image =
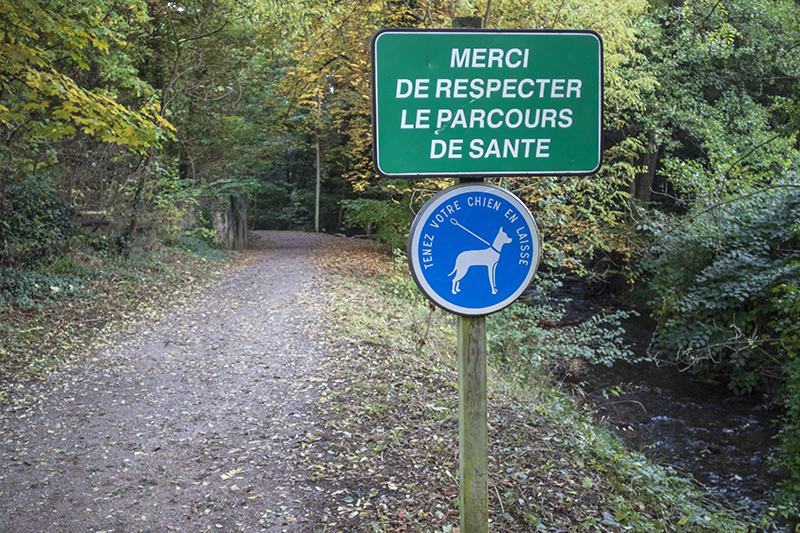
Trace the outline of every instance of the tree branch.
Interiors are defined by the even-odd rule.
[[[724,174],[726,178],[729,177],[728,174],[733,168],[748,157],[757,150],[766,145],[770,143],[778,138],[782,137],[782,134],[776,134],[776,135],[759,144],[754,147],[744,155],[737,160],[733,162],[723,174]]]
[[[221,27],[216,30],[210,32],[203,35],[189,37],[180,41],[180,44],[182,44],[212,36],[220,32],[227,26],[230,21],[229,20],[225,20]]]
[[[689,222],[706,213],[712,210],[734,202],[755,196],[773,189],[785,188],[786,189],[800,189],[800,185],[786,184],[779,184],[763,188],[753,192],[741,195],[713,204],[698,212],[684,219],[681,219],[681,224],[678,224],[661,236],[662,238],[667,236],[680,227],[683,222]]]
[[[702,26],[712,15],[715,11],[716,9],[722,1],[723,0],[717,0],[717,1],[714,5],[711,10],[706,17],[705,16],[701,22],[700,20],[699,26],[703,27]]]

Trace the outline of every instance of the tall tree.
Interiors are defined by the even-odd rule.
[[[687,198],[702,196],[719,199],[763,185],[771,173],[781,174],[786,164],[797,159],[794,137],[783,135],[778,104],[783,96],[797,94],[800,71],[800,53],[796,3],[784,0],[756,2],[695,0],[678,5],[654,1],[651,13],[641,20],[643,38],[638,44],[659,82],[643,112],[633,116],[628,131],[642,130],[649,138],[648,152],[666,159],[671,188]],[[657,158],[649,158],[647,175],[652,176],[657,166]],[[648,200],[645,184],[640,185],[640,199]],[[713,180],[704,169],[721,169]]]
[[[0,4],[0,134],[2,138],[0,152],[5,168],[14,171],[25,171],[52,160],[52,143],[83,133],[99,140],[140,150],[159,145],[168,137],[170,126],[160,115],[151,88],[135,76],[130,60],[119,47],[130,19],[143,20],[142,4],[133,0],[122,7],[116,3],[94,0],[90,4],[61,0],[2,0]],[[130,108],[123,104],[127,96],[134,96]]]

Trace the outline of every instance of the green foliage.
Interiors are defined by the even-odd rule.
[[[62,199],[52,180],[45,177],[32,177],[8,185],[0,199],[0,262],[0,308],[40,309],[44,305],[66,298],[81,297],[87,279],[96,273],[90,265],[96,265],[127,252],[129,248],[126,236],[117,234],[107,235],[84,232],[75,218],[72,207]]]
[[[228,254],[227,252],[213,248],[210,244],[210,239],[196,234],[194,235],[183,235],[177,244],[178,247],[190,253],[204,261],[218,261],[224,259]]]
[[[295,187],[290,183],[283,182],[279,180],[269,181],[258,178],[260,182],[256,189],[252,206],[247,216],[253,218],[253,224],[256,229],[314,231],[314,216],[315,198],[313,190]]]
[[[63,250],[66,240],[78,233],[80,229],[74,218],[71,207],[61,199],[51,180],[39,177],[31,177],[20,182],[8,184],[4,195],[0,195],[0,264],[15,265],[19,267],[39,265],[53,259],[59,250]]]
[[[157,160],[150,164],[146,176],[137,181],[129,181],[117,190],[117,202],[123,203],[114,210],[115,217],[136,218],[139,231],[136,235],[130,235],[131,245],[149,248],[156,248],[161,245],[175,246],[186,231],[194,231],[207,234],[212,233],[210,213],[194,215],[199,203],[198,199],[209,196],[209,190],[196,180],[181,179],[176,165]],[[227,196],[224,192],[220,194],[227,203]],[[128,226],[126,233],[131,232]]]
[[[362,228],[377,241],[386,243],[395,248],[405,249],[408,236],[407,232],[414,214],[409,210],[407,202],[380,201],[375,199],[359,198],[352,200],[343,200],[342,203],[347,209],[344,221],[345,228]]]
[[[381,277],[380,282],[385,294],[390,297],[398,299],[402,302],[415,304],[424,298],[412,276],[409,275],[408,257],[403,249],[395,248],[393,252],[394,261],[387,275]]]
[[[655,234],[654,258],[646,264],[654,275],[650,283],[651,305],[660,324],[655,347],[669,358],[675,358],[689,366],[704,363],[729,374],[731,388],[740,394],[771,384],[781,377],[788,352],[775,342],[783,329],[797,321],[796,312],[787,314],[787,307],[777,305],[772,291],[800,280],[800,266],[797,262],[800,240],[800,187],[773,189],[699,213],[677,230],[653,223],[648,227]]]
[[[487,340],[491,363],[502,372],[524,383],[534,376],[541,375],[544,369],[561,361],[577,360],[594,364],[603,364],[609,366],[617,359],[635,362],[632,351],[622,342],[624,332],[619,323],[636,312],[618,310],[608,314],[599,314],[577,324],[564,324],[565,312],[563,299],[559,304],[554,302],[552,290],[560,286],[562,282],[557,278],[538,273],[533,282],[533,293],[498,313],[489,316],[487,320]]]
[[[564,267],[585,274],[589,266],[600,257],[615,253],[622,255],[627,259],[631,256],[631,241],[628,229],[629,223],[627,186],[631,178],[624,169],[604,167],[600,176],[586,177],[542,177],[532,182],[512,179],[503,180],[503,184],[518,195],[531,209],[543,238],[543,260],[552,267]],[[596,269],[596,275],[604,276],[622,269],[625,265],[617,264]]]
[[[256,178],[259,182],[259,186],[254,193],[252,206],[248,215],[253,221],[254,225],[257,229],[284,230],[289,228],[285,224],[282,214],[282,209],[289,203],[290,189],[291,185],[280,181],[276,179],[269,179],[259,174]]]
[[[799,37],[796,3],[789,1],[730,1],[697,0],[684,3],[654,2],[652,12],[640,20],[642,38],[637,47],[646,55],[646,67],[657,76],[658,83],[643,112],[635,115],[634,125],[653,134],[653,149],[661,150],[669,164],[667,176],[683,195],[693,198],[706,181],[696,184],[692,174],[699,168],[714,168],[718,174],[717,190],[742,191],[741,183],[750,188],[764,174],[782,171],[786,161],[799,160],[792,137],[780,125],[782,111],[791,107],[776,105],[786,101],[783,97],[797,93],[797,74],[800,69],[800,57],[796,45]],[[695,166],[680,174],[676,173],[682,165]],[[729,172],[734,167],[745,168],[747,172]]]
[[[3,133],[4,145],[50,142],[73,136],[80,130],[103,141],[133,147],[140,150],[159,145],[167,136],[171,125],[160,117],[148,86],[131,77],[132,70],[127,71],[130,86],[135,86],[136,96],[142,99],[140,109],[133,111],[120,104],[112,92],[96,87],[84,87],[80,81],[81,75],[97,65],[96,57],[110,54],[109,48],[125,41],[114,26],[127,9],[98,1],[92,10],[76,3],[59,0],[16,0],[10,3],[4,0],[0,4],[0,129]],[[117,72],[123,72],[128,59],[124,54],[116,53],[109,64],[117,64]],[[30,156],[15,153],[11,160],[13,168],[23,169]],[[129,13],[135,18],[142,11],[143,3],[129,2]],[[120,81],[117,77],[106,74],[104,81]]]
[[[290,205],[282,211],[282,216],[288,222],[293,229],[313,230],[314,208],[314,192],[310,190],[294,190],[290,195]]]
[[[94,254],[98,257],[104,259],[109,259],[121,255],[127,255],[130,250],[130,244],[127,235],[121,234],[106,235],[102,234],[98,235],[87,234],[80,237],[79,241],[89,246]],[[65,258],[70,256],[61,256]]]
[[[781,336],[775,349],[783,351],[786,355],[784,370],[785,379],[784,388],[784,396],[787,409],[783,427],[780,434],[783,454],[778,458],[778,463],[786,473],[785,480],[780,483],[779,505],[772,511],[781,518],[793,520],[796,524],[800,522],[800,284],[793,282],[774,289],[772,302],[778,312],[769,325]]]
[[[194,227],[190,230],[186,231],[181,238],[182,242],[184,237],[189,237],[201,240],[208,244],[212,243],[217,232],[214,228],[213,215],[210,204],[207,202],[199,209],[195,210],[195,220]]]
[[[800,161],[797,142],[797,75],[800,70],[800,28],[796,2],[690,0],[680,5],[672,2],[653,2],[653,11],[641,20],[643,40],[639,44],[659,82],[644,114],[636,115],[640,127],[652,132],[654,148],[663,156],[658,189],[665,194],[667,208],[687,213],[683,221],[658,213],[639,227],[654,238],[651,258],[642,263],[651,277],[645,277],[649,299],[659,323],[655,346],[663,356],[689,366],[727,376],[732,390],[742,394],[764,388],[776,391],[785,381],[788,406],[796,405],[794,383],[797,373],[792,338],[800,317],[790,295],[800,276],[798,264],[798,184],[796,170]],[[797,474],[798,412],[791,406],[784,432],[785,464],[789,480],[784,488],[788,500],[798,501],[793,480]],[[783,515],[798,511],[784,505]]]
[[[0,311],[6,311],[9,307],[24,310],[36,310],[49,303],[64,299],[77,298],[85,295],[84,285],[86,282],[87,276],[80,276],[46,273],[29,270],[21,270],[3,265],[0,269]]]

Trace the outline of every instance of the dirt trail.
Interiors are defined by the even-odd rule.
[[[315,509],[325,503],[292,458],[303,440],[318,431],[321,424],[311,413],[320,393],[319,367],[326,350],[326,341],[318,335],[321,318],[309,303],[317,298],[313,290],[304,290],[309,280],[319,275],[315,254],[338,241],[331,237],[285,232],[263,232],[247,263],[218,283],[159,319],[130,328],[77,364],[28,387],[2,407],[0,415],[0,528],[4,533],[73,532],[261,531],[289,532],[314,530]]]

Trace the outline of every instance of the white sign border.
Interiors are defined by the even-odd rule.
[[[384,178],[394,179],[405,178],[464,177],[524,177],[564,175],[574,176],[593,175],[599,171],[603,164],[603,126],[605,101],[604,88],[604,51],[602,38],[598,33],[592,30],[536,29],[456,29],[444,28],[428,29],[406,28],[384,28],[374,34],[371,45],[372,67],[372,81],[373,162],[377,174]],[[592,171],[587,169],[559,171],[548,170],[536,171],[483,171],[479,172],[461,171],[433,172],[399,172],[387,173],[381,169],[379,158],[380,152],[379,137],[376,132],[379,121],[379,110],[377,97],[379,77],[377,64],[375,60],[379,38],[384,34],[421,34],[419,33],[454,34],[493,34],[497,35],[512,34],[589,35],[597,39],[600,47],[599,68],[599,89],[597,165]]]

